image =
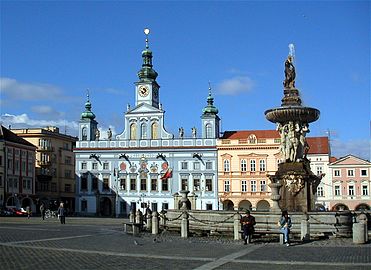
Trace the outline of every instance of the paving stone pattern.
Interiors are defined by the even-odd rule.
[[[66,225],[61,225],[56,218],[43,221],[39,218],[26,219],[17,217],[0,217],[0,268],[5,270],[22,269],[132,269],[266,269],[327,269],[371,269],[371,244],[359,245],[354,245],[351,239],[335,239],[314,241],[304,244],[298,241],[294,241],[292,246],[288,247],[278,244],[275,240],[267,239],[255,239],[253,244],[243,246],[242,242],[223,237],[191,237],[183,240],[178,234],[167,232],[154,236],[148,233],[144,233],[137,237],[126,234],[122,231],[122,219],[85,218],[66,218]]]

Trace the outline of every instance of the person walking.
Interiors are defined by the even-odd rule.
[[[289,239],[290,228],[292,227],[292,223],[287,211],[285,210],[284,210],[278,223],[279,226],[281,231],[284,235],[284,244],[286,244],[286,246],[290,246]]]
[[[256,224],[255,217],[254,217],[251,215],[249,210],[245,210],[245,215],[241,218],[240,222],[242,225],[243,233],[244,245],[246,245],[249,240],[249,244],[250,243],[252,234],[253,234],[254,230],[254,225]]]
[[[27,218],[29,219],[31,215],[31,211],[30,206],[27,206],[26,208]]]
[[[64,204],[62,203],[60,203],[60,205],[58,209],[58,214],[61,224],[65,224],[65,220],[66,210],[64,207]]]
[[[44,203],[41,203],[40,207],[40,211],[42,219],[43,220],[45,220],[45,211],[46,211]]]

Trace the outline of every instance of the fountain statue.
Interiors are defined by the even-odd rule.
[[[283,162],[279,164],[277,172],[273,175],[268,175],[271,181],[272,199],[275,202],[271,210],[276,211],[283,209],[290,211],[298,211],[307,212],[314,209],[314,195],[322,177],[315,175],[310,168],[310,162],[307,158],[309,147],[306,138],[306,134],[309,133],[309,123],[316,121],[319,117],[320,113],[318,109],[302,106],[302,102],[299,94],[299,90],[295,88],[295,83],[296,73],[294,63],[294,56],[291,52],[294,46],[290,43],[290,53],[285,62],[285,80],[283,81],[284,91],[284,96],[280,107],[275,108],[265,111],[266,119],[277,124],[277,129],[280,135],[280,152]]]

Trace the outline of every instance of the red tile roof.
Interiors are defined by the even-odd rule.
[[[308,154],[329,154],[329,144],[328,137],[307,137],[307,143],[309,144],[310,148]]]

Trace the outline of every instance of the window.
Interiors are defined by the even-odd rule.
[[[146,191],[147,189],[147,179],[144,178],[140,180],[141,187],[141,191]]]
[[[212,210],[212,204],[208,203],[206,203],[206,210]]]
[[[323,167],[321,166],[316,166],[316,172],[318,176],[322,174],[323,172]]]
[[[95,176],[93,176],[92,179],[92,189],[93,191],[98,190],[98,178]]]
[[[109,168],[109,164],[110,163],[106,162],[104,163],[103,164],[103,170],[108,170]]]
[[[93,164],[92,162],[92,170],[98,170],[98,163],[94,162]]]
[[[81,210],[82,212],[86,212],[87,210],[87,205],[88,207],[87,202],[86,200],[82,200],[81,203]]]
[[[17,172],[19,169],[19,160],[16,160],[15,163],[15,171]]]
[[[2,156],[0,156],[0,166],[4,165],[1,163],[3,163],[2,158]]]
[[[340,177],[340,170],[334,170],[334,177]]]
[[[225,180],[224,183],[224,192],[230,192],[230,180]]]
[[[65,159],[65,164],[70,165],[72,162],[72,158],[70,156],[66,156]]]
[[[367,176],[367,169],[361,169],[361,176]]]
[[[152,123],[151,128],[151,138],[154,139],[158,139],[158,126],[157,122],[153,122],[155,123]]]
[[[212,170],[212,162],[211,161],[207,161],[206,164],[206,170]]]
[[[340,196],[341,194],[340,189],[341,191],[340,186],[337,185],[334,187],[335,191],[335,196]]]
[[[250,184],[251,186],[251,192],[256,192],[257,191],[256,180],[251,180]]]
[[[164,179],[161,181],[162,185],[162,191],[169,191],[168,183],[168,179]],[[168,209],[167,207],[166,209]]]
[[[242,159],[241,162],[241,172],[246,172],[247,170],[247,163],[245,159]]]
[[[247,192],[247,180],[242,180],[241,185],[241,191],[243,192]]]
[[[106,176],[104,176],[103,181],[103,191],[109,191],[109,178]]]
[[[70,170],[65,170],[65,178],[70,178],[68,179],[72,178],[72,171]]]
[[[354,196],[354,187],[355,186],[351,185],[349,186],[348,187],[348,195],[350,196]]]
[[[181,176],[181,189],[184,190],[188,190],[188,176]]]
[[[22,161],[22,172],[25,172],[26,170],[26,161]]]
[[[250,171],[255,172],[256,170],[256,161],[254,160],[250,160]]]
[[[181,169],[183,170],[187,170],[188,168],[188,162],[183,162],[185,161],[181,162]]]
[[[88,183],[87,178],[86,176],[81,176],[81,189],[82,191],[86,191],[88,187]]]
[[[212,183],[212,178],[206,178],[205,183],[206,192],[207,191],[211,191],[213,190]]]
[[[10,169],[14,168],[13,167],[13,159],[8,159],[8,164],[7,168]]]
[[[228,160],[224,160],[224,172],[230,172],[230,161]]]
[[[260,171],[263,172],[261,171],[266,171],[265,160],[260,160],[259,163],[259,171]]]
[[[362,185],[362,196],[368,196],[368,186],[366,185]]]
[[[157,178],[151,178],[151,191],[157,191]]]
[[[81,170],[86,170],[87,168],[87,164],[88,163],[84,162],[82,163],[81,164]]]
[[[3,182],[2,175],[0,175],[0,187],[4,186],[3,185]]]
[[[212,128],[211,124],[206,124],[205,129],[206,138],[212,138]]]
[[[353,169],[349,169],[348,171],[347,169],[347,176],[349,177],[353,177],[354,175],[354,170]]]
[[[141,126],[141,139],[146,139],[147,137],[147,125],[144,123],[142,123]]]
[[[130,189],[131,191],[135,191],[136,189],[136,178],[132,177],[134,178],[130,178]]]
[[[194,185],[194,191],[200,191],[201,187],[200,184],[200,180],[199,176],[195,176],[193,179]]]
[[[57,192],[57,183],[51,183],[51,192]]]
[[[136,129],[136,124],[134,123],[133,122],[130,126],[130,139],[132,140],[136,140],[136,132],[137,134]]]
[[[120,189],[122,190],[126,190],[126,178],[125,177],[121,177],[120,180]]]
[[[69,184],[65,184],[64,191],[67,192],[71,192],[71,185]]]
[[[87,140],[87,129],[85,126],[82,130],[82,139],[83,141]]]
[[[157,203],[151,203],[151,206],[152,212],[157,211],[158,211],[158,207]]]
[[[169,208],[169,207],[168,203],[162,203],[162,209],[164,210],[168,210]]]
[[[266,192],[267,191],[266,182],[265,180],[261,180],[260,183],[260,191],[262,192]]]
[[[200,170],[201,166],[200,167],[200,162],[194,162],[193,165],[193,169],[196,170]]]
[[[323,187],[319,186],[318,188],[317,186],[317,196],[319,197],[323,197],[324,196],[324,192]]]

